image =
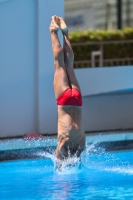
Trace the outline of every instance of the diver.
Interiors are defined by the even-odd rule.
[[[71,156],[76,155],[78,158],[82,152],[85,148],[86,142],[86,138],[83,127],[82,118],[82,100],[81,91],[77,80],[74,71],[73,64],[74,58],[74,54],[70,42],[68,35],[68,29],[65,22],[64,22],[63,18],[59,17],[55,15],[52,18],[50,26],[50,32],[52,44],[52,50],[54,58],[54,64],[55,68],[54,77],[54,83],[53,81],[55,95],[56,99],[56,102],[58,106],[58,144],[56,150],[56,159],[63,160]],[[58,36],[58,31],[61,30],[63,37],[63,48],[61,45]]]

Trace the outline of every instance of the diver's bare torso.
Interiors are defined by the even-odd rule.
[[[57,158],[62,159],[68,156],[68,153],[72,154],[70,155],[77,154],[78,157],[85,147],[85,134],[83,129],[82,118],[82,107],[76,106],[59,106],[58,104],[58,144],[57,148],[56,153]]]

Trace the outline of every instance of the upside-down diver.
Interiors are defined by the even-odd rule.
[[[52,20],[50,26],[50,32],[52,44],[52,51],[53,51],[55,71],[54,76],[54,89],[56,100],[58,107],[58,143],[56,151],[56,158],[60,160],[64,160],[69,156],[77,155],[78,158],[82,152],[85,148],[86,142],[86,138],[83,127],[82,118],[82,97],[80,88],[74,72],[73,64],[74,60],[74,54],[70,42],[68,35],[68,29],[65,22],[64,22],[63,18],[56,16],[52,16]],[[62,31],[64,43],[62,48],[58,36],[58,30]]]

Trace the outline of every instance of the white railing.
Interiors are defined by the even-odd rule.
[[[133,57],[122,58],[118,58],[104,59],[104,45],[111,44],[129,44],[133,43],[133,40],[125,40],[121,41],[110,41],[94,42],[78,43],[72,43],[72,46],[80,46],[95,45],[99,45],[99,50],[91,52],[91,59],[82,60],[76,61],[74,63],[74,67],[76,68],[93,67],[100,66],[98,67],[109,66],[118,66],[133,65]],[[95,58],[98,56],[99,56],[99,59]]]

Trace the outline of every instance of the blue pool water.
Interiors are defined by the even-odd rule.
[[[96,151],[91,154],[89,153],[90,149],[87,149],[82,155],[81,159],[83,164],[80,166],[78,165],[70,167],[64,166],[62,171],[57,171],[54,167],[54,155],[48,155],[49,158],[44,159],[42,154],[42,159],[30,160],[25,160],[5,162],[0,162],[0,199],[3,200],[30,200],[28,199],[37,200],[51,200],[55,199],[64,200],[72,200],[76,199],[87,200],[117,199],[124,200],[129,200],[133,199],[133,152],[120,152],[106,153],[102,150]]]

